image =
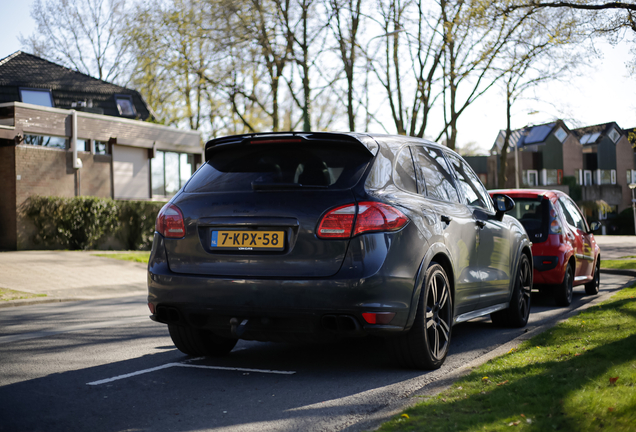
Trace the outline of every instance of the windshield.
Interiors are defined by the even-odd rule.
[[[321,144],[311,143],[294,146],[273,144],[244,145],[221,148],[212,155],[209,160],[193,177],[186,187],[185,192],[235,192],[255,190],[309,188],[340,189],[350,188],[357,183],[372,157],[365,148],[330,144]]]

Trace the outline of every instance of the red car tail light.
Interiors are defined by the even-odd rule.
[[[181,238],[185,236],[185,228],[184,219],[182,213],[178,207],[168,203],[162,208],[157,217],[155,229],[160,234],[168,238]]]
[[[389,231],[396,231],[400,229],[408,223],[409,219],[399,210],[391,206],[382,203],[374,202],[363,202],[358,204],[358,214],[353,235],[360,234],[366,232]]]
[[[356,204],[349,204],[341,207],[334,208],[324,215],[319,224],[317,232],[317,236],[320,238],[350,238],[356,214]]]
[[[362,202],[357,205],[351,204],[334,208],[324,215],[319,224],[316,235],[320,238],[350,238],[353,236],[367,232],[396,231],[400,229],[408,223],[409,219],[399,210],[389,205],[377,202]]]
[[[562,234],[563,232],[561,225],[558,219],[556,210],[550,205],[551,209],[550,210],[550,222],[549,233],[552,234]]]
[[[389,324],[396,314],[392,312],[366,312],[361,314],[365,321],[369,324],[380,324],[384,325]]]

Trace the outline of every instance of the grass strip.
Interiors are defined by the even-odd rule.
[[[91,255],[95,256],[104,257],[121,260],[128,261],[137,262],[147,264],[149,259],[150,253],[149,251],[128,251],[130,252],[112,253],[92,253]]]
[[[620,259],[618,260],[601,260],[601,268],[608,269],[636,269],[636,260],[624,259]]]
[[[449,389],[414,406],[382,426],[380,431],[508,431],[512,430],[539,431],[636,431],[636,289],[635,285],[619,292],[609,300],[586,310],[522,344],[505,355],[487,362],[456,383]]]
[[[37,294],[25,292],[9,289],[4,288],[0,288],[0,301],[8,301],[26,299],[41,297],[46,297],[46,294]]]

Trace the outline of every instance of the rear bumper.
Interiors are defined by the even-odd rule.
[[[332,277],[315,279],[278,279],[252,278],[248,279],[179,274],[171,271],[167,262],[162,237],[156,234],[149,263],[148,280],[148,301],[155,306],[155,314],[150,318],[159,322],[212,330],[218,334],[239,336],[245,339],[268,340],[279,340],[279,336],[289,334],[341,335],[388,334],[403,331],[407,325],[419,263],[398,263],[385,260],[375,273],[366,277],[354,276],[364,272],[357,266],[343,268]],[[396,314],[387,325],[369,324],[361,317],[363,312],[388,312]],[[377,244],[377,237],[385,234],[371,234],[355,240],[361,244],[352,244],[348,253],[352,261],[356,261],[356,249],[365,250],[365,243]],[[229,321],[244,323],[239,329]],[[405,268],[413,269],[411,275]]]

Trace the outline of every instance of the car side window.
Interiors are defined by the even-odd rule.
[[[561,199],[558,199],[557,202],[560,210],[566,221],[570,226],[575,227],[575,222],[572,216],[569,211],[565,206],[565,205]]]
[[[393,175],[394,182],[399,188],[412,193],[417,193],[417,187],[415,177],[415,170],[409,146],[406,146],[401,149],[397,158]]]
[[[455,171],[458,188],[463,192],[464,203],[471,206],[477,206],[489,210],[493,210],[490,198],[484,186],[467,163],[452,153],[448,152],[447,155]]]
[[[587,228],[585,220],[574,203],[566,198],[560,198],[559,201],[563,203],[563,205],[570,215],[574,223],[572,225],[585,232],[587,231]]]
[[[432,147],[420,146],[412,146],[414,157],[416,162],[418,179],[420,179],[420,186],[425,184],[425,188],[421,187],[419,192],[431,198],[452,202],[459,202],[458,196],[448,164],[441,150]]]

